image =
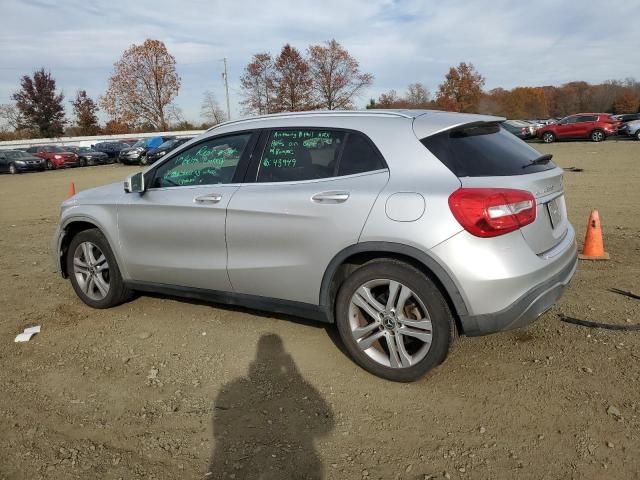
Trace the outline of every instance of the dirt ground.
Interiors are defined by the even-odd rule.
[[[640,293],[640,142],[610,140],[600,144],[582,142],[534,146],[553,155],[559,166],[585,169],[565,174],[569,216],[582,240],[590,208],[599,208],[611,262],[580,263],[577,275],[559,304],[529,328],[480,338],[460,338],[445,364],[415,384],[396,384],[377,379],[357,367],[337,348],[333,329],[296,319],[157,296],[142,296],[109,311],[92,310],[79,301],[68,282],[51,273],[49,245],[70,180],[80,190],[122,179],[137,168],[117,165],[0,177],[0,479],[134,478],[157,479],[249,478],[486,479],[640,479],[640,333],[589,329],[559,322],[558,313],[583,319],[623,324],[640,323],[640,301],[608,291],[614,288]],[[42,332],[28,343],[14,344],[14,335],[31,325],[42,325]]]

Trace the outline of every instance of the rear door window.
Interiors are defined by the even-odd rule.
[[[508,132],[498,124],[491,124],[471,125],[446,131],[421,139],[423,145],[458,177],[509,176],[527,174],[548,170],[555,168],[555,164],[551,162],[540,164],[531,164],[542,155],[526,143]]]
[[[344,142],[345,132],[321,129],[301,129],[275,130],[271,132],[268,139],[258,167],[257,182],[289,182],[327,178],[334,176],[335,167]]]

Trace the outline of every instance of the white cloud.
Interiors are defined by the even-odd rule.
[[[17,87],[20,76],[42,66],[51,70],[60,87],[70,98],[76,89],[85,88],[95,98],[103,92],[113,64],[128,46],[150,37],[163,40],[176,58],[182,79],[182,89],[177,101],[189,119],[198,121],[200,100],[205,89],[213,90],[223,104],[222,57],[229,57],[232,101],[237,111],[239,75],[252,54],[261,51],[276,53],[286,41],[301,49],[310,44],[336,37],[359,61],[362,69],[375,75],[374,85],[360,100],[364,105],[368,97],[392,88],[401,91],[410,83],[421,80],[433,92],[449,67],[461,61],[472,62],[486,78],[488,88],[500,86],[559,84],[576,79],[594,82],[636,75],[640,58],[633,12],[640,7],[638,0],[604,4],[594,0],[584,0],[578,4],[548,0],[529,2],[502,0],[489,2],[477,0],[459,1],[378,0],[268,1],[253,0],[180,2],[159,0],[153,2],[64,0],[2,0],[3,27],[0,31],[0,102],[6,102]]]

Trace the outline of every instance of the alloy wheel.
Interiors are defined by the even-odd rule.
[[[554,139],[554,138],[553,134],[549,133],[545,133],[543,136],[543,141],[546,143],[552,143]]]
[[[600,131],[594,131],[591,136],[592,140],[595,142],[599,142],[603,140],[604,138],[604,133]]]
[[[353,338],[360,349],[373,360],[382,365],[393,368],[407,368],[420,362],[428,353],[432,343],[433,330],[431,318],[422,300],[408,287],[397,281],[386,279],[377,279],[366,282],[352,296],[349,307],[349,324]]]
[[[9,165],[9,173],[12,174],[16,174],[19,172],[13,163]]]
[[[79,244],[75,250],[73,258],[73,264],[74,274],[78,284],[83,293],[87,295],[90,299],[98,301],[103,299],[108,295],[110,286],[109,265],[105,256],[98,246],[91,242],[87,241]]]

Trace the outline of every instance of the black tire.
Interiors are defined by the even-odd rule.
[[[11,163],[9,165],[9,173],[12,174],[16,174],[20,173],[18,169],[16,168],[15,164]]]
[[[87,159],[83,157],[82,156],[79,160],[79,166],[82,167],[86,167],[87,165]]]
[[[606,140],[606,136],[604,132],[601,130],[597,129],[593,131],[592,131],[590,135],[591,140],[594,142],[601,142],[605,140]]]
[[[148,157],[146,155],[142,155],[139,161],[140,165],[144,166],[148,165]]]
[[[47,160],[46,163],[46,169],[49,170],[54,170],[55,168],[54,164],[49,160]]]
[[[82,231],[73,237],[69,245],[66,258],[66,266],[72,286],[79,298],[86,304],[94,308],[101,309],[113,307],[122,303],[131,297],[132,292],[125,286],[114,255],[104,235],[97,229],[91,229]],[[86,295],[82,290],[74,273],[74,266],[73,261],[74,253],[80,244],[86,242],[90,242],[94,244],[99,248],[106,258],[109,268],[109,287],[107,295],[102,300],[95,300]]]
[[[542,135],[542,139],[544,143],[553,143],[556,139],[556,135],[551,132],[546,132]]]
[[[636,131],[635,136],[636,140],[640,141],[640,129]]]
[[[444,296],[434,282],[413,266],[395,259],[377,259],[366,263],[351,274],[340,287],[336,300],[336,324],[343,343],[353,360],[364,369],[377,376],[388,380],[400,382],[412,382],[422,377],[445,360],[455,337],[455,322]],[[411,289],[425,306],[432,323],[432,340],[426,356],[413,365],[399,368],[393,368],[377,362],[361,349],[354,338],[349,319],[349,307],[354,293],[366,283],[377,279],[387,279],[399,282]]]

